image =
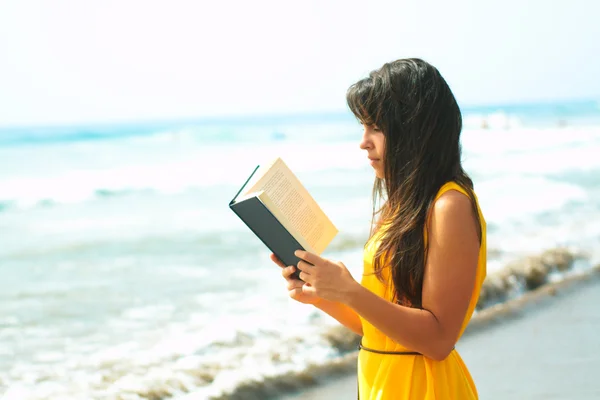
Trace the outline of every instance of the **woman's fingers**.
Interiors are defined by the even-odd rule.
[[[300,289],[302,293],[309,295],[317,296],[317,294],[316,290],[313,286],[309,285],[303,285]]]
[[[270,255],[270,259],[281,268],[285,268],[286,267],[284,263],[280,260],[279,259],[275,254],[271,253]]]
[[[304,284],[302,281],[298,280],[288,280],[287,283],[287,287],[288,291],[299,290],[301,291]]]
[[[302,260],[301,259],[298,263],[298,269],[310,275],[314,266]]]
[[[293,266],[287,266],[289,267],[284,267],[282,270],[282,276],[287,279],[290,279],[292,274],[296,271],[296,268]]]
[[[300,297],[303,293],[303,291],[301,287],[297,288],[294,288],[289,290],[288,292],[289,296],[293,299],[296,299]]]

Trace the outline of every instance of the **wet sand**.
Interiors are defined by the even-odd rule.
[[[535,400],[540,399],[600,399],[600,268],[596,267],[593,272],[584,277],[574,277],[558,283],[547,285],[516,300],[481,313],[456,346],[468,367],[478,388],[479,396],[482,400],[517,399]],[[356,376],[349,376],[333,381],[326,385],[312,389],[295,396],[286,397],[281,400],[356,399]]]

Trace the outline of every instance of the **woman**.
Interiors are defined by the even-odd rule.
[[[427,399],[478,399],[476,388],[468,370],[454,347],[468,323],[475,308],[486,272],[486,224],[478,205],[472,182],[461,166],[460,134],[462,127],[461,113],[451,90],[436,68],[419,59],[402,59],[385,65],[350,87],[347,94],[347,104],[365,128],[360,148],[365,150],[375,172],[374,203],[374,223],[364,253],[364,273],[360,283],[355,281],[344,265],[303,251],[295,253],[301,260],[297,266],[284,266],[271,254],[272,260],[281,266],[292,298],[302,303],[313,304],[362,337],[358,361],[359,398],[372,400]],[[300,280],[291,278],[296,268],[300,271]]]

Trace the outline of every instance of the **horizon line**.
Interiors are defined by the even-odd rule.
[[[174,124],[179,123],[196,123],[213,124],[227,122],[232,123],[249,123],[256,122],[266,119],[270,121],[279,120],[288,122],[300,118],[304,119],[327,118],[345,119],[353,117],[351,111],[347,109],[343,110],[322,110],[272,113],[232,114],[222,114],[187,116],[161,117],[153,119],[132,117],[119,119],[108,119],[101,121],[59,122],[24,124],[9,124],[5,125],[0,122],[0,132],[6,130],[39,129],[110,126]],[[505,102],[470,104],[459,106],[463,114],[479,111],[489,111],[494,108],[500,111],[504,109],[546,106],[546,107],[572,105],[595,104],[600,113],[600,99],[589,98],[576,98],[531,100],[516,102]]]

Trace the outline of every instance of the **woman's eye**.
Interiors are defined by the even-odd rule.
[[[374,126],[373,129],[375,132],[381,132],[381,131],[379,127]]]

